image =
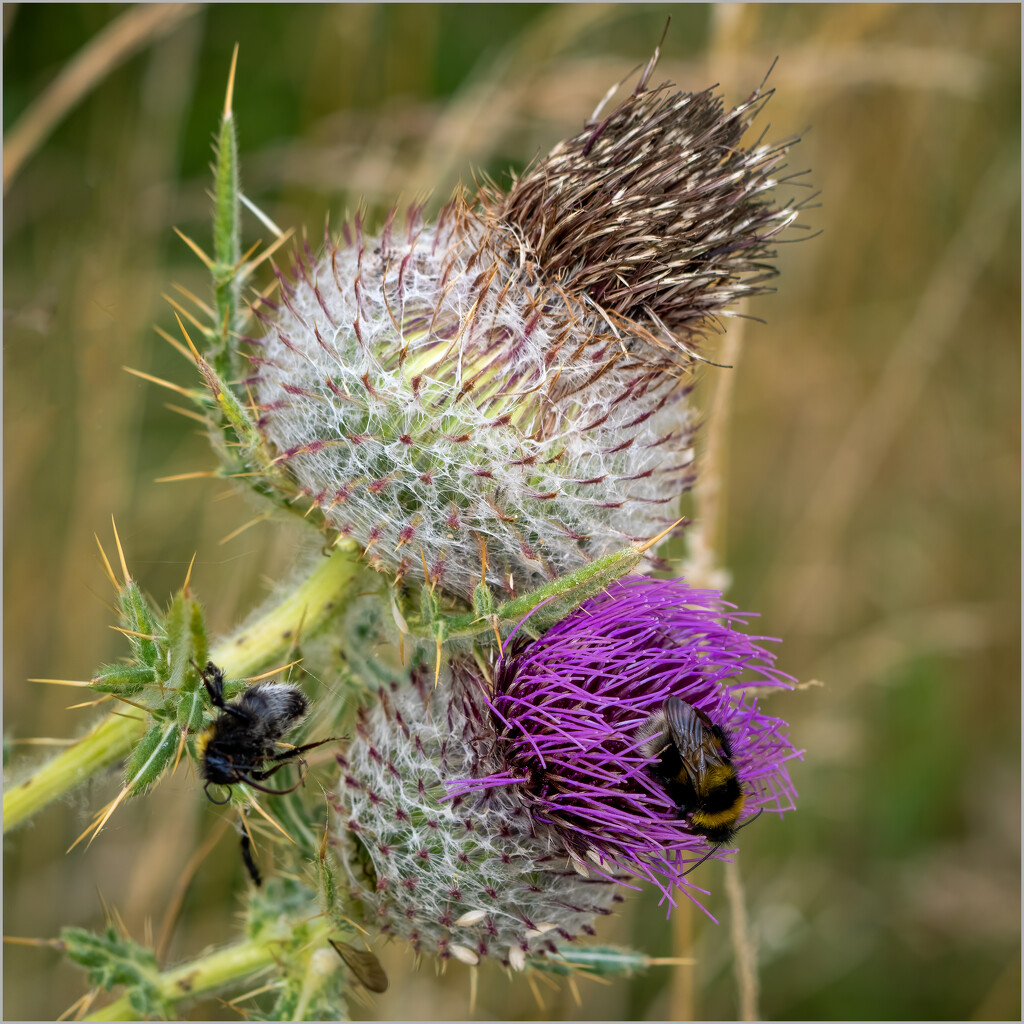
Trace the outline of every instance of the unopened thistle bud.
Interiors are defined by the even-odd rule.
[[[378,704],[362,714],[352,744],[340,760],[339,813],[342,824],[338,845],[351,882],[351,894],[364,911],[365,923],[377,926],[382,933],[407,939],[418,952],[475,964],[487,956],[521,970],[528,954],[545,955],[578,938],[594,935],[594,919],[607,914],[624,898],[608,878],[581,878],[563,849],[534,834],[532,822],[515,800],[502,792],[450,797],[445,784],[452,779],[472,777],[481,768],[481,753],[494,742],[487,711],[466,694],[454,698],[447,681],[434,691],[432,670],[413,671],[412,684],[381,692]]]
[[[786,736],[786,722],[762,713],[749,687],[789,687],[789,678],[774,668],[774,656],[737,628],[748,616],[732,610],[717,591],[694,590],[681,580],[665,581],[636,577],[616,583],[533,641],[508,641],[493,670],[493,687],[483,684],[474,665],[456,666],[457,682],[484,695],[496,737],[487,757],[490,769],[469,782],[448,781],[453,796],[502,790],[527,812],[538,831],[548,830],[582,863],[646,878],[658,886],[671,905],[688,869],[762,810],[780,813],[793,808],[796,797],[784,762],[798,755]]]
[[[306,248],[277,297],[258,311],[266,330],[251,346],[261,430],[294,489],[285,498],[304,495],[321,510],[327,528],[358,540],[374,565],[395,575],[427,576],[447,590],[469,598],[484,566],[488,584],[507,591],[529,589],[628,543],[650,539],[676,518],[672,505],[692,482],[692,414],[688,406],[697,338],[736,299],[760,290],[769,273],[770,239],[796,217],[795,209],[772,206],[768,196],[786,147],[742,146],[743,133],[765,98],[758,93],[731,113],[709,92],[694,95],[646,87],[650,66],[631,97],[520,176],[506,195],[487,185],[473,199],[458,195],[430,225],[413,209],[401,227],[393,215],[379,235],[369,235],[357,217],[318,257]]]

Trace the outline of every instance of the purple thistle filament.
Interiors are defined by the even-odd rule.
[[[745,799],[740,825],[762,810],[780,813],[794,809],[795,794],[784,762],[798,754],[786,736],[786,722],[762,713],[750,688],[791,688],[792,679],[774,667],[774,655],[738,629],[751,615],[735,611],[717,591],[693,589],[681,579],[666,581],[637,577],[618,582],[533,641],[510,640],[495,667],[493,691],[485,698],[498,736],[491,775],[450,785],[449,795],[503,785],[516,792],[537,825],[549,829],[580,862],[580,855],[653,881],[673,906],[675,888],[691,886],[683,874],[710,849],[707,838],[694,833],[661,782],[649,771],[654,760],[643,751],[642,725],[674,695],[704,713],[726,734]]]

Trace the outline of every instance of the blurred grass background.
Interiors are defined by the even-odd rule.
[[[208,164],[233,45],[242,45],[235,95],[245,191],[283,227],[305,227],[313,240],[363,198],[372,218],[429,190],[435,210],[461,175],[520,166],[578,128],[610,85],[648,57],[672,14],[659,75],[692,90],[720,81],[730,105],[743,100],[778,55],[765,123],[775,138],[804,132],[789,167],[810,168],[823,205],[804,217],[822,236],[781,250],[779,294],[758,299],[735,373],[728,450],[723,558],[732,574],[731,600],[762,613],[759,631],[784,638],[779,663],[793,675],[825,685],[771,699],[807,755],[793,767],[800,811],[744,832],[740,862],[759,966],[761,1014],[769,1018],[1020,1019],[1020,208],[1020,6],[759,5],[724,9],[698,5],[273,5],[190,7],[149,18],[128,58],[101,71],[7,180],[11,135],[40,117],[39,97],[85,46],[131,9],[90,3],[82,6],[4,5],[4,759],[42,758],[52,751],[17,740],[76,735],[96,711],[67,711],[77,692],[26,683],[26,677],[86,678],[99,663],[122,654],[92,533],[110,550],[114,515],[133,573],[154,596],[170,595],[197,551],[193,583],[216,629],[227,631],[292,564],[302,536],[269,522],[220,544],[252,511],[212,480],[157,485],[153,479],[214,465],[196,426],[164,408],[171,395],[122,372],[122,364],[188,384],[193,372],[151,328],[175,329],[163,293],[175,282],[206,296],[207,277],[171,227],[209,244]],[[65,924],[102,927],[101,895],[119,909],[136,939],[158,930],[181,870],[219,818],[181,772],[148,799],[123,808],[91,848],[63,853],[118,783],[112,776],[51,807],[4,842],[4,934],[51,937]],[[739,1014],[721,865],[705,866],[718,924],[693,918],[693,973],[662,967],[630,980],[543,991],[543,1010],[526,983],[483,970],[475,1014],[481,1018],[680,1018],[727,1019]],[[167,956],[172,963],[232,937],[243,884],[237,848],[229,832],[191,883]],[[454,963],[442,978],[397,945],[381,950],[393,986],[357,1016],[460,1019],[469,1015],[467,968]],[[4,1017],[54,1018],[85,990],[84,977],[49,950],[5,946]],[[600,937],[665,957],[681,950],[648,893],[631,901]],[[234,1014],[211,1000],[193,1008],[195,1018]],[[268,233],[251,221],[248,242]]]

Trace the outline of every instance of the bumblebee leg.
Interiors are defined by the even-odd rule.
[[[250,716],[225,700],[224,695],[224,672],[210,661],[206,666],[200,672],[201,679],[207,691],[212,705],[222,711],[230,714],[246,722],[250,721]],[[193,661],[193,666],[198,667]]]
[[[223,710],[225,706],[224,693],[224,676],[222,671],[210,661],[201,669],[193,660],[191,664],[196,668],[207,691],[212,705]]]
[[[303,777],[292,786],[282,789],[275,789],[264,786],[251,779],[245,780],[252,788],[269,795],[285,795],[293,792],[303,785],[304,779]]]
[[[737,832],[751,824],[765,811],[763,807],[758,810],[756,814],[751,817],[741,825],[736,828]]]
[[[212,803],[219,806],[224,805],[230,802],[232,793],[230,786],[226,786],[228,793],[227,797],[223,800],[217,800],[210,794],[209,789],[212,784],[214,783],[208,782],[204,785],[204,792],[208,800]]]
[[[286,761],[300,754],[330,742],[335,741],[339,741],[343,737],[332,737],[287,750],[268,758],[269,761]]]
[[[301,758],[296,758],[292,757],[287,760],[281,759],[270,768],[258,770],[249,770],[247,773],[248,778],[263,781],[269,778],[288,765],[293,760],[297,760],[303,767],[305,764]],[[289,755],[295,752],[289,751]]]
[[[293,786],[283,789],[274,789],[264,786],[254,778],[248,775],[244,775],[240,773],[240,780],[258,791],[271,795],[284,795],[292,792],[299,788],[304,782],[304,777],[301,777]],[[274,774],[271,772],[266,774],[259,773],[260,778],[266,778],[268,774]]]
[[[287,752],[291,755],[288,760],[282,760],[270,768],[259,771],[250,772],[251,778],[262,782],[290,763],[296,763],[299,768],[300,777],[297,784],[284,792],[290,792],[304,784],[305,779],[308,769],[306,762],[300,757],[296,756],[296,750]]]
[[[244,864],[255,886],[260,887],[262,882],[262,878],[254,859],[252,851],[252,845],[248,833],[243,830],[240,839],[241,853]]]
[[[684,877],[689,874],[706,861],[715,851],[718,847],[719,844],[714,844],[709,849],[705,855],[679,877]]]

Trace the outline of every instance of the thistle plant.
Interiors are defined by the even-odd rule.
[[[772,199],[787,147],[744,143],[744,133],[768,97],[760,91],[730,112],[716,95],[649,87],[657,52],[629,96],[501,189],[491,182],[458,192],[431,223],[417,207],[371,231],[357,214],[317,252],[303,242],[288,270],[246,301],[242,292],[286,238],[255,255],[242,255],[237,145],[230,88],[216,148],[214,254],[189,241],[211,271],[215,303],[178,322],[198,378],[188,390],[222,463],[216,474],[246,485],[271,507],[297,513],[327,534],[326,554],[234,636],[212,644],[188,580],[166,610],[155,608],[132,579],[118,541],[121,581],[106,562],[132,652],[128,664],[102,668],[84,685],[134,706],[138,718],[108,720],[5,796],[5,830],[96,771],[125,759],[125,786],[82,837],[94,841],[122,801],[151,791],[185,756],[202,768],[204,731],[223,714],[244,735],[248,703],[229,702],[255,680],[291,670],[316,710],[288,740],[307,750],[347,727],[352,741],[335,751],[331,822],[310,787],[272,793],[247,785],[263,765],[241,763],[227,804],[248,844],[284,834],[277,875],[249,893],[245,933],[238,943],[168,972],[113,924],[103,936],[69,930],[58,942],[99,990],[125,985],[125,994],[94,1016],[169,1015],[189,996],[234,987],[254,972],[271,969],[269,1018],[341,1017],[347,1012],[345,979],[379,992],[382,972],[356,935],[402,937],[423,957],[562,974],[580,969],[611,974],[648,965],[645,954],[581,944],[639,882],[654,882],[670,906],[692,891],[685,873],[708,845],[652,768],[657,759],[644,744],[644,723],[675,698],[729,738],[748,819],[759,810],[788,811],[795,796],[783,763],[794,754],[782,722],[762,713],[748,689],[789,683],[720,594],[632,575],[680,523],[676,502],[694,480],[692,387],[704,338],[739,299],[765,289],[774,238],[794,221],[798,208]],[[209,659],[226,675],[215,705],[200,672]]]
[[[415,951],[475,965],[488,956],[519,971],[525,968],[529,954],[554,954],[577,938],[595,935],[594,921],[624,899],[610,880],[581,878],[567,861],[560,844],[547,842],[521,806],[503,793],[450,797],[450,781],[477,773],[493,737],[484,706],[453,686],[448,678],[435,691],[428,666],[421,663],[413,667],[409,686],[382,691],[375,705],[360,717],[350,749],[339,755],[338,843],[356,905],[361,909],[363,922],[386,935],[407,939]]]
[[[531,642],[508,642],[491,671],[493,686],[469,663],[459,666],[462,685],[479,694],[489,714],[494,739],[475,774],[448,784],[451,794],[498,793],[529,814],[534,828],[548,832],[584,873],[601,876],[612,870],[653,881],[671,907],[680,889],[690,895],[686,874],[713,846],[685,819],[664,782],[651,772],[652,758],[645,750],[645,724],[673,697],[700,711],[726,734],[743,793],[735,813],[748,823],[764,809],[777,813],[793,809],[795,795],[784,762],[797,755],[785,734],[786,722],[764,714],[748,691],[790,686],[791,680],[774,668],[774,656],[739,628],[751,617],[733,610],[717,592],[693,589],[683,581],[630,577],[614,584]]]
[[[412,577],[468,599],[480,580],[495,590],[517,593],[559,577],[631,542],[644,543],[673,523],[675,502],[692,484],[694,415],[688,403],[699,339],[736,300],[761,290],[770,274],[771,239],[796,219],[794,207],[772,205],[771,193],[786,147],[742,144],[743,133],[766,99],[758,92],[729,114],[710,90],[697,95],[647,87],[655,56],[627,100],[515,179],[507,195],[493,185],[456,196],[429,225],[416,207],[370,236],[357,216],[317,256],[306,246],[297,255],[291,277],[278,273],[279,296],[256,309],[263,329],[248,339],[259,425],[283,500],[308,499],[333,534],[358,540],[369,563],[398,579]]]

